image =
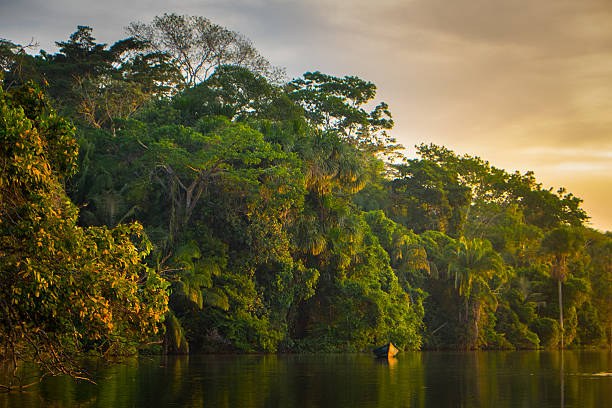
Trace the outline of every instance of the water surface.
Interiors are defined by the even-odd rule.
[[[0,407],[269,407],[417,407],[421,408],[466,407],[612,407],[612,377],[592,376],[593,373],[612,371],[612,351],[527,351],[523,352],[426,352],[401,353],[390,362],[377,360],[366,354],[334,355],[275,355],[195,356],[139,358],[112,365],[100,361],[90,362],[89,367],[99,385],[76,383],[67,378],[50,378],[22,393],[0,394]]]

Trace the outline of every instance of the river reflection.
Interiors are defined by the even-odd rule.
[[[592,407],[605,407],[612,403],[612,377],[594,377],[589,374],[612,370],[612,353],[608,351],[568,351],[562,352],[532,351],[528,352],[427,352],[401,353],[396,359],[379,361],[366,354],[342,355],[277,355],[199,356],[141,358],[109,366],[97,361],[89,362],[89,370],[94,373],[98,385],[75,383],[67,378],[50,378],[24,393],[0,394],[0,407],[331,407]]]

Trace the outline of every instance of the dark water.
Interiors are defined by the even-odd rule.
[[[558,352],[442,352],[402,353],[390,362],[376,360],[368,354],[340,355],[298,355],[200,356],[141,358],[109,366],[98,363],[89,363],[99,385],[76,383],[67,378],[48,378],[40,385],[21,393],[0,394],[0,407],[335,407],[547,407],[612,407],[612,377],[598,377],[590,374],[612,371],[612,351],[572,351]]]

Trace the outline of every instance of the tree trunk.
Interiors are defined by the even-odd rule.
[[[474,307],[474,326],[472,336],[472,342],[474,346],[475,349],[478,349],[479,343],[478,345],[479,335],[479,324],[481,316],[481,305],[480,301],[476,301]]]
[[[559,312],[559,321],[560,325],[561,343],[561,349],[565,348],[564,347],[564,334],[563,315],[563,311],[562,290],[562,282],[560,278],[558,280],[558,290]]]

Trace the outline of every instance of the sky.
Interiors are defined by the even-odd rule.
[[[245,34],[273,65],[285,67],[290,78],[315,70],[338,76],[355,75],[378,85],[377,100],[389,103],[396,126],[391,133],[406,147],[406,154],[413,158],[416,144],[425,143],[443,145],[458,153],[478,156],[509,172],[533,170],[544,187],[563,187],[584,200],[583,207],[591,217],[590,225],[603,231],[612,230],[612,27],[612,2],[608,0],[345,0],[129,0],[90,1],[86,0],[0,0],[0,37],[22,44],[35,40],[43,50],[55,51],[54,41],[65,41],[78,25],[90,25],[98,41],[110,44],[127,36],[123,28],[133,21],[150,22],[154,16],[173,12],[207,17],[215,23]]]

